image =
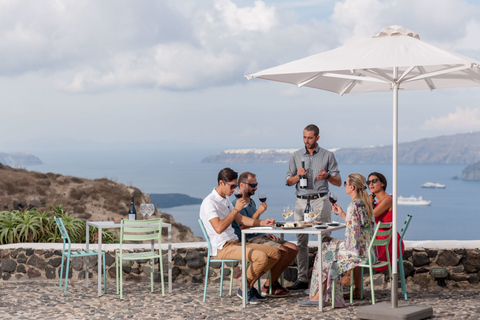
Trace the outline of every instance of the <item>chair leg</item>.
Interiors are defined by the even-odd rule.
[[[404,296],[405,300],[407,300],[407,294],[406,287],[404,270],[403,259],[402,255],[400,255],[399,261],[400,279],[401,279],[402,293]]]
[[[211,258],[207,257],[207,261],[205,271],[205,280],[204,291],[203,302],[207,301],[206,300],[207,286],[208,281],[209,267],[210,259]]]
[[[65,274],[65,281],[64,296],[65,294],[66,296],[68,283],[69,271],[70,255],[67,255],[67,264]]]
[[[154,269],[154,259],[151,259],[150,262],[150,270],[151,286],[151,291],[153,294],[154,290],[154,271],[153,273]],[[162,274],[161,276],[163,276]]]
[[[164,281],[163,268],[163,260],[161,254],[159,254],[160,256],[159,261],[159,265],[161,278],[162,294],[163,298],[165,295]],[[161,250],[160,248],[159,250]]]
[[[63,275],[64,263],[65,259],[64,257],[64,253],[62,253],[62,258],[61,267],[60,274],[59,278],[60,278],[59,285],[59,289],[61,292],[62,282]]]
[[[119,262],[118,255],[115,256],[116,262],[115,260],[116,274],[116,292],[118,296],[119,293]]]
[[[337,280],[333,279],[332,284],[332,291],[331,295],[332,305],[332,309],[333,309],[335,305],[335,301],[336,285],[336,281]],[[320,287],[319,290],[322,290],[322,287]]]
[[[223,285],[224,269],[224,262],[222,262],[221,265],[221,271],[220,288],[219,295],[221,298],[223,290]]]
[[[369,269],[370,277],[371,291],[372,301],[372,305],[375,304],[375,298],[374,287],[373,270],[372,266],[370,264]]]

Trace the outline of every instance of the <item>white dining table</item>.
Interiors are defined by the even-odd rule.
[[[101,235],[103,229],[107,229],[120,228],[122,223],[117,223],[113,221],[86,221],[86,250],[89,250],[89,228],[90,226],[98,228],[98,234]],[[168,289],[169,293],[173,292],[172,291],[172,262],[171,229],[171,224],[162,222],[162,228],[168,228]],[[98,296],[102,295],[101,285],[102,271],[101,273],[102,257],[102,237],[98,236],[98,241]],[[86,286],[88,286],[88,267],[86,267]],[[152,243],[151,249],[154,250],[154,244]],[[88,266],[88,256],[86,265]],[[160,252],[163,249],[159,248]]]
[[[270,227],[254,227],[246,229],[241,230],[242,242],[241,240],[242,248],[242,287],[245,288],[247,287],[246,271],[246,234],[260,233],[279,234],[313,234],[318,236],[318,248],[322,248],[322,234],[329,232],[346,228],[346,224],[342,223],[337,226],[329,226],[325,229],[321,229],[310,226],[299,228]],[[319,289],[319,310],[323,312],[323,291]],[[318,283],[320,284],[320,288],[322,288],[321,284],[323,283],[322,278],[322,272],[318,272]],[[246,308],[247,301],[245,292],[242,296],[243,308]],[[322,259],[319,259],[319,269],[322,270]]]

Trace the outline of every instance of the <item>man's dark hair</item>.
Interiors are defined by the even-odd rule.
[[[368,175],[368,180],[370,180],[370,176],[372,176],[372,175],[377,177],[383,185],[383,189],[385,192],[387,185],[387,181],[384,175],[380,173],[376,172],[373,172]]]
[[[318,126],[317,126],[313,124],[309,124],[311,125],[307,125],[304,130],[309,131],[313,131],[315,136],[319,136],[319,130]]]
[[[238,183],[242,183],[240,182],[246,183],[248,179],[249,176],[256,177],[256,175],[250,172],[242,172],[244,173],[240,174],[238,181]]]
[[[233,170],[232,169],[227,167],[227,168],[222,169],[218,174],[217,182],[220,183],[220,181],[227,182],[237,179],[238,175],[238,173]]]

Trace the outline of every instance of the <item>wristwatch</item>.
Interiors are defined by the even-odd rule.
[[[329,172],[326,178],[327,181],[331,176]]]

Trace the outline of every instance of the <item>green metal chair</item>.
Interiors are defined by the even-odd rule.
[[[368,258],[368,263],[364,264],[360,264],[356,267],[361,267],[361,299],[363,299],[363,268],[368,268],[369,270],[371,289],[372,300],[372,304],[375,304],[374,282],[373,277],[373,269],[375,268],[382,267],[388,265],[389,275],[392,276],[391,269],[389,252],[388,247],[386,251],[387,255],[387,261],[374,261],[371,253]],[[374,252],[377,246],[388,246],[392,235],[392,223],[384,223],[380,222],[377,226],[374,233],[373,237],[373,241],[369,244],[368,252]],[[354,277],[352,268],[351,272],[350,291],[350,303],[353,303],[353,279]],[[384,239],[377,239],[378,236],[387,237]],[[379,230],[381,229],[387,229],[385,230]]]
[[[405,277],[403,259],[403,255],[401,252],[401,243],[403,240],[407,229],[412,218],[412,216],[411,215],[407,215],[407,217],[402,227],[400,232],[399,251],[401,253],[398,260],[399,260],[399,268],[401,283],[402,289],[402,293],[404,296],[405,300],[407,300],[407,293],[406,288]]]
[[[120,244],[119,251],[116,255],[116,276],[117,294],[120,294],[120,299],[123,299],[123,273],[122,266],[124,260],[139,260],[150,259],[150,269],[151,291],[152,293],[154,290],[154,278],[153,274],[154,264],[154,259],[159,259],[159,268],[162,290],[162,296],[165,296],[161,245],[162,223],[162,218],[157,219],[147,220],[121,220],[120,237]],[[145,252],[124,253],[122,248],[124,241],[137,242],[152,241],[152,250]],[[157,254],[153,248],[155,241],[157,241],[159,250]]]
[[[68,280],[68,275],[70,260],[70,258],[81,257],[94,256],[98,256],[98,250],[71,251],[71,241],[62,219],[59,217],[54,216],[54,219],[61,234],[63,240],[62,259],[61,265],[60,276],[59,290],[61,290],[62,284],[63,271],[64,267],[65,257],[67,262],[65,275],[65,279],[64,296],[67,292]],[[102,252],[103,258],[103,270],[104,292],[107,293],[107,287],[105,267],[105,254],[106,253]],[[66,250],[66,242],[68,242],[68,250]],[[101,271],[100,266],[98,266],[99,273]],[[85,267],[88,268],[88,266]]]

